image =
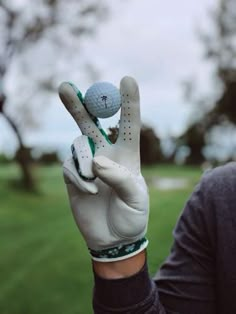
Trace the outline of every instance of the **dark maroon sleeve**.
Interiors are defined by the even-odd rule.
[[[174,242],[170,253],[158,272],[154,279],[158,288],[159,297],[164,308],[171,312],[172,311],[183,314],[196,313],[213,314],[217,313],[216,306],[216,256],[215,252],[216,238],[215,207],[213,204],[215,197],[216,186],[218,178],[215,173],[210,171],[203,177],[201,181],[196,187],[186,204],[178,221],[173,233],[174,238]]]
[[[134,314],[150,314],[155,313],[162,314],[166,313],[160,304],[155,282],[150,279],[146,264],[140,272],[130,277],[123,279],[108,280],[99,277],[98,275],[94,274],[95,278],[95,284],[93,301],[94,313],[99,314],[125,313]]]

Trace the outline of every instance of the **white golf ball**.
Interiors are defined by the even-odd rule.
[[[119,89],[112,84],[107,82],[98,82],[94,84],[87,90],[87,91],[84,98],[84,103],[86,107],[90,114],[98,118],[107,118],[112,116],[120,109],[121,105],[121,98],[120,94]]]

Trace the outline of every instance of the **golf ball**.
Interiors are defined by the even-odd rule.
[[[112,84],[107,82],[97,82],[92,85],[87,91],[84,98],[84,103],[86,107],[90,114],[98,118],[107,118],[112,116],[120,109],[121,105],[121,98],[120,94],[119,89]]]

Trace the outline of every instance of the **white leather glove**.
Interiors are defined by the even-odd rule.
[[[148,242],[145,236],[147,227],[149,210],[149,199],[147,187],[140,171],[140,151],[139,147],[141,122],[140,117],[139,92],[138,86],[134,79],[129,77],[124,77],[120,84],[120,91],[122,99],[121,113],[118,138],[115,144],[110,143],[96,118],[90,116],[82,103],[82,98],[80,93],[72,83],[62,83],[59,88],[59,94],[62,101],[78,125],[83,135],[78,137],[73,144],[73,156],[66,159],[63,165],[64,177],[74,218],[87,244],[93,259],[106,262],[124,259],[137,254],[147,247]]]

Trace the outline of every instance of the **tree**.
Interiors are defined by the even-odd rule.
[[[186,158],[185,163],[190,164],[197,165],[202,163],[203,162],[205,158],[203,154],[203,147],[204,147],[206,143],[205,136],[205,129],[201,122],[197,122],[189,126],[187,130],[183,135],[178,138],[178,146],[187,146],[189,149],[190,153]]]
[[[0,0],[0,113],[5,117],[16,136],[18,143],[18,150],[16,156],[16,160],[22,171],[22,177],[21,182],[24,187],[29,190],[35,190],[35,183],[30,166],[30,149],[25,145],[23,137],[25,129],[36,125],[42,112],[42,105],[47,99],[51,92],[55,92],[58,84],[56,78],[69,59],[71,66],[76,66],[75,62],[81,52],[81,43],[84,37],[93,35],[96,31],[98,25],[106,18],[108,11],[108,7],[104,1],[98,0],[89,1],[81,0],[43,0],[37,1],[37,5],[28,0],[18,2]],[[7,81],[12,74],[17,78],[14,83],[18,86],[20,96],[17,100],[18,103],[11,104],[11,93],[7,88]],[[44,68],[40,67],[37,68],[37,63],[44,58],[48,60],[47,61]],[[84,62],[83,66],[87,66],[87,72],[94,73],[90,63]]]
[[[140,138],[140,149],[141,163],[147,165],[155,164],[155,163],[164,161],[164,157],[161,149],[160,140],[153,129],[144,125],[143,125],[141,129]]]
[[[179,143],[186,145],[190,148],[190,154],[187,160],[191,163],[201,163],[204,159],[203,150],[205,146],[210,144],[210,133],[214,128],[219,127],[224,128],[226,124],[236,125],[236,110],[235,106],[236,100],[236,2],[233,0],[219,0],[217,9],[213,11],[211,17],[213,29],[207,33],[202,31],[200,37],[203,43],[205,50],[205,56],[209,61],[214,63],[215,69],[214,73],[215,91],[214,95],[211,100],[202,98],[195,101],[193,93],[188,93],[190,102],[195,103],[196,107],[203,109],[198,119],[193,121],[184,133],[178,140]]]

